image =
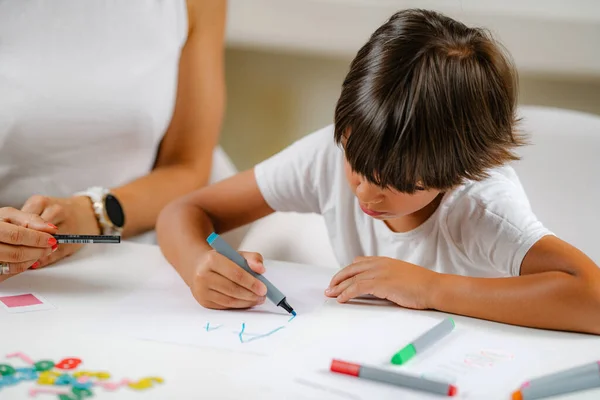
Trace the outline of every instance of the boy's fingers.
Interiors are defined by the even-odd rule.
[[[246,260],[261,264],[264,262],[263,257],[260,253],[252,252],[241,252],[241,253],[244,257]]]
[[[249,301],[253,302],[257,302],[261,300],[261,296],[259,296],[247,289],[222,276],[218,273],[212,272],[209,279],[211,283],[210,285],[212,289],[223,294],[237,299]]]
[[[337,285],[353,276],[363,272],[371,268],[371,264],[367,262],[360,262],[347,266],[334,275],[331,280],[329,287],[332,288]]]
[[[210,290],[207,296],[207,300],[229,309],[233,308],[237,309],[250,308],[258,303],[246,300],[237,299],[233,297],[229,296],[213,290]]]
[[[202,305],[207,308],[212,309],[221,310],[225,309],[225,307],[211,301],[204,301]]]
[[[225,257],[217,253],[212,256],[216,258],[215,262],[210,263],[212,271],[217,273],[254,293],[259,296],[263,296],[267,294],[267,289],[265,285],[245,270]]]
[[[348,301],[359,296],[367,294],[373,294],[374,290],[374,285],[373,280],[356,280],[337,296],[337,302],[343,303]]]
[[[330,297],[336,297],[345,290],[357,281],[359,275],[355,275],[341,282],[337,285],[330,288],[326,291],[326,295]]]
[[[242,252],[243,257],[245,258],[248,263],[249,267],[255,272],[261,274],[265,272],[264,262],[263,259],[262,255],[258,253]]]

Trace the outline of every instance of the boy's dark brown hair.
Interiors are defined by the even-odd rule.
[[[346,139],[344,146],[346,157],[352,169],[374,184],[411,194],[421,186],[427,189],[448,190],[467,179],[478,180],[485,178],[489,169],[517,159],[514,148],[525,143],[523,136],[515,130],[516,124],[517,77],[511,59],[501,46],[485,30],[472,28],[436,12],[416,9],[410,9],[396,13],[372,35],[370,39],[358,52],[345,79],[335,112],[335,139],[339,146]]]

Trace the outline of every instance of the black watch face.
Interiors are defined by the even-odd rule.
[[[124,225],[125,218],[123,210],[118,200],[113,195],[109,194],[105,198],[105,210],[106,214],[112,223],[121,229]]]

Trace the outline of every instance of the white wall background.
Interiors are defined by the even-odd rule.
[[[513,56],[520,74],[520,103],[566,108],[600,114],[600,1],[594,0],[441,0],[404,1],[400,0],[229,0],[227,65],[228,107],[221,142],[240,169],[245,169],[283,148],[294,140],[332,121],[334,106],[350,61],[371,32],[398,9],[415,6],[439,10],[468,24],[487,27],[504,43]]]

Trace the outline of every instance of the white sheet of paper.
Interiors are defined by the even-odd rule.
[[[150,280],[140,289],[136,290],[103,317],[99,317],[100,324],[114,334],[125,334],[141,339],[200,346],[222,347],[266,354],[277,349],[276,343],[283,343],[303,326],[303,321],[327,301],[324,291],[335,271],[331,269],[268,261],[264,263],[267,270],[265,276],[285,294],[289,303],[297,313],[297,317],[290,321],[291,316],[284,310],[267,300],[263,305],[249,310],[212,310],[204,308],[196,302],[187,286],[172,268],[166,268]]]
[[[303,350],[301,354],[282,354],[270,357],[253,368],[280,384],[288,385],[291,392],[295,385],[302,385],[302,393],[319,398],[367,400],[372,399],[434,400],[440,396],[379,383],[331,372],[329,366],[334,358],[451,383],[458,387],[458,395],[452,398],[464,400],[493,400],[510,398],[510,393],[522,384],[533,356],[527,342],[517,337],[490,331],[472,331],[458,326],[450,334],[421,354],[416,356],[403,366],[395,366],[390,363],[392,355],[420,334],[437,324],[441,319],[428,316],[417,317],[413,316],[408,317],[375,319],[366,322],[360,327],[335,340],[322,341],[318,347]],[[286,367],[274,369],[273,365]],[[253,376],[254,381],[260,377]]]

